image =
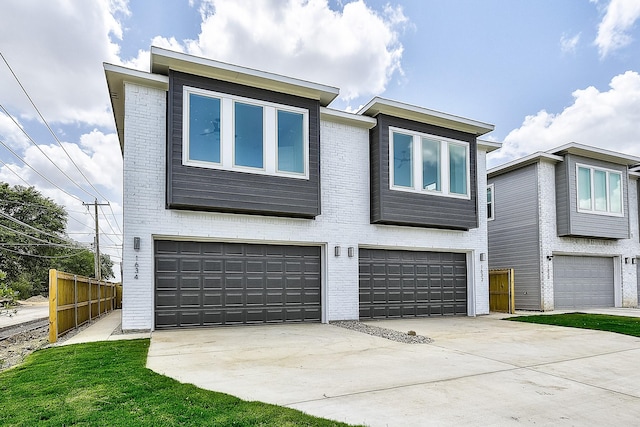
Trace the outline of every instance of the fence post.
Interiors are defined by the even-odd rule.
[[[54,344],[57,340],[58,335],[57,320],[57,308],[58,300],[57,289],[58,285],[57,280],[57,270],[51,268],[49,271],[49,342]]]
[[[92,320],[92,287],[91,280],[89,277],[88,282],[88,297],[89,305],[88,303],[89,309],[89,318],[88,320],[90,324]]]
[[[74,310],[75,326],[77,329],[78,325],[78,301],[77,280],[77,275],[74,275]]]

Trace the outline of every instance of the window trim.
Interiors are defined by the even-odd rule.
[[[622,171],[595,166],[581,163],[575,163],[575,192],[576,208],[577,212],[596,215],[615,217],[625,217],[624,213],[625,209],[624,204],[624,174]],[[580,167],[589,170],[590,176],[591,209],[584,209],[580,207],[579,181],[579,173]],[[596,171],[606,172],[606,176],[605,185],[607,209],[606,211],[600,211],[595,209],[595,185],[594,172]],[[610,174],[616,174],[620,176],[620,200],[621,212],[611,212],[610,181]]]
[[[487,197],[487,221],[493,221],[495,218],[495,187],[493,183],[492,184],[488,184],[486,188],[487,192],[491,190],[491,202],[490,204]]]
[[[388,128],[389,136],[388,150],[389,160],[389,187],[391,190],[408,192],[467,200],[471,200],[471,166],[470,143],[465,141],[457,140],[436,135],[419,132],[392,126]],[[413,187],[398,186],[394,184],[394,147],[393,134],[398,133],[411,136],[413,138],[412,143],[412,177]],[[440,142],[440,190],[430,190],[422,188],[423,176],[422,138]],[[465,147],[466,151],[466,194],[454,193],[450,192],[450,153],[449,146],[454,145]]]
[[[309,180],[309,136],[309,109],[280,104],[224,93],[202,89],[184,85],[183,90],[182,139],[182,165],[220,170],[234,171],[262,175],[277,176]],[[189,127],[190,121],[189,100],[190,94],[220,99],[220,163],[197,160],[189,159]],[[235,122],[235,102],[262,107],[263,111],[263,168],[235,165],[235,140],[234,136]],[[278,141],[277,114],[279,110],[303,115],[303,173],[284,171],[278,169]]]

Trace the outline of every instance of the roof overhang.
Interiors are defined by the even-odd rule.
[[[543,161],[555,163],[563,161],[563,157],[543,152],[538,152],[512,161],[490,169],[486,172],[489,179],[490,178],[536,163]]]
[[[321,107],[320,110],[320,118],[323,120],[354,126],[363,127],[367,129],[371,129],[376,126],[377,120],[373,118],[343,111]]]
[[[486,140],[478,139],[477,141],[477,145],[479,149],[483,149],[486,153],[490,153],[497,150],[501,148],[503,144],[499,142]]]
[[[274,74],[186,54],[152,46],[151,51],[151,70],[152,74],[167,75],[170,69],[177,71],[239,84],[265,89],[312,99],[318,100],[322,106],[326,106],[338,96],[339,92],[338,88]]]
[[[374,117],[379,114],[383,114],[452,129],[480,136],[485,134],[494,130],[494,125],[489,124],[457,116],[387,99],[376,97],[358,111],[358,114]]]
[[[593,147],[573,142],[548,151],[550,153],[558,155],[571,154],[590,158],[617,164],[628,166],[633,166],[640,163],[640,157],[633,156],[596,147]]]
[[[156,75],[141,71],[128,68],[107,63],[103,63],[113,112],[118,136],[122,152],[124,153],[124,130],[125,100],[125,94],[124,90],[125,82],[133,83],[145,86],[152,87],[164,90],[168,90],[168,77],[161,75]]]

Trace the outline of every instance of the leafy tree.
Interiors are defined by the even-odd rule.
[[[5,183],[0,183],[0,270],[5,270],[8,283],[17,291],[23,299],[36,294],[46,294],[48,290],[48,269],[53,268],[73,274],[95,277],[94,254],[79,244],[72,241],[66,236],[67,214],[64,208],[50,199],[43,196],[33,187],[16,186],[12,187]],[[100,254],[102,279],[114,278],[113,263],[108,255]]]
[[[61,246],[53,246],[46,243],[51,242],[61,245],[67,244],[65,233],[67,218],[67,214],[63,207],[57,204],[52,200],[43,196],[33,187],[16,186],[12,187],[5,183],[0,183],[0,255],[0,269],[6,272],[8,283],[20,280],[29,280],[32,284],[34,293],[46,293],[48,289],[48,269]],[[22,299],[28,295],[21,295]]]
[[[15,307],[17,299],[18,293],[8,286],[4,281],[6,277],[6,273],[0,270],[0,314],[5,314],[10,316],[16,313],[16,310],[12,307]]]
[[[69,256],[58,260],[54,268],[68,273],[90,277],[95,277],[95,267],[94,262],[95,256],[93,252],[86,250],[80,252],[68,249],[67,251]],[[103,280],[107,280],[115,277],[113,270],[113,262],[108,254],[100,254],[101,264],[101,275]]]

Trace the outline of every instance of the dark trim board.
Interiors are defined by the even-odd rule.
[[[293,246],[258,244],[156,240],[154,244],[154,285],[155,329],[187,327],[296,322],[321,322],[321,248],[316,246]]]

